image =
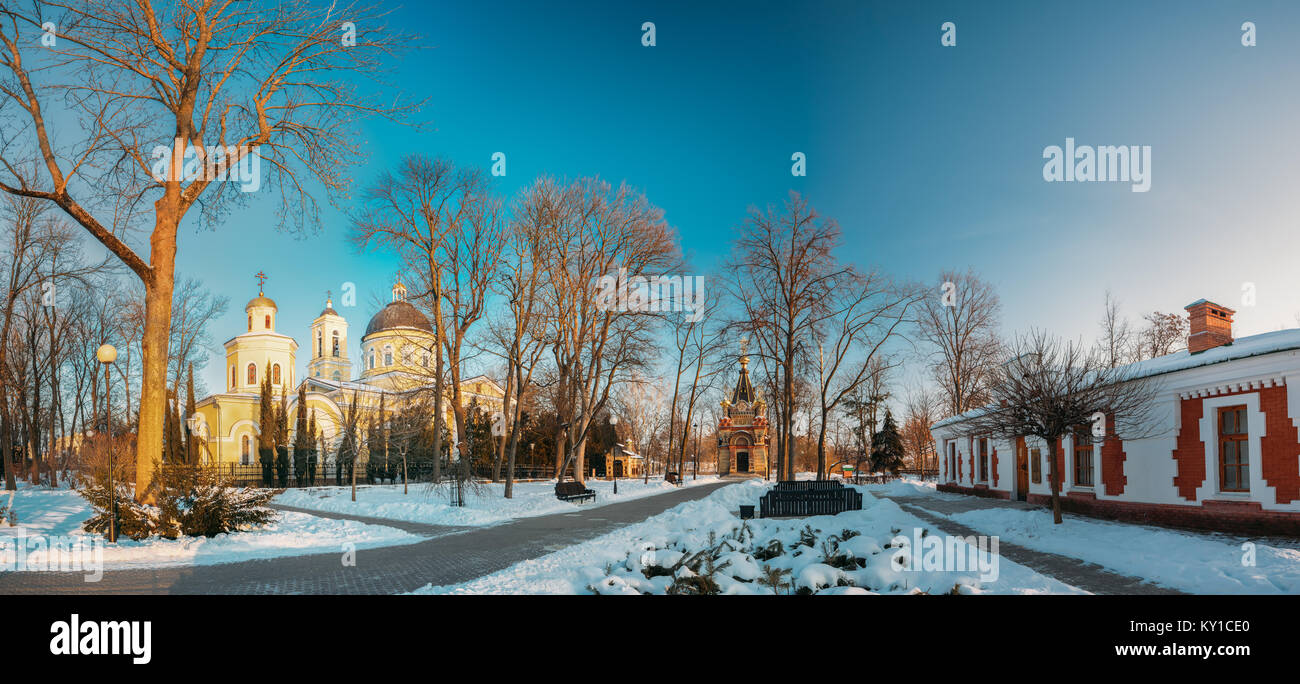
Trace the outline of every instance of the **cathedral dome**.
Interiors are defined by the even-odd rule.
[[[399,328],[413,328],[432,333],[433,329],[427,318],[408,302],[404,300],[398,300],[389,303],[370,320],[365,332],[366,336],[382,331]]]

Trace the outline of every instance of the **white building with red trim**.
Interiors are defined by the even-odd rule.
[[[1114,436],[1093,441],[1085,434],[1058,437],[1057,457],[1063,510],[1109,518],[1206,529],[1268,534],[1300,534],[1300,329],[1283,330],[1236,339],[1232,338],[1232,310],[1203,299],[1188,306],[1190,325],[1188,349],[1140,362],[1128,367],[1128,376],[1156,383],[1158,394],[1151,418],[1157,425],[1145,438],[1125,441]],[[940,457],[940,490],[1048,504],[1051,494],[1047,444],[1038,438],[997,439],[962,431],[968,413],[937,422],[931,429]]]

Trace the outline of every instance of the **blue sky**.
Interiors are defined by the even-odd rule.
[[[1044,326],[1066,336],[1094,336],[1106,288],[1113,289],[1131,318],[1155,309],[1174,312],[1201,296],[1238,309],[1238,335],[1295,326],[1300,304],[1300,273],[1291,266],[1296,250],[1296,64],[1300,64],[1300,4],[1251,2],[1053,3],[1040,2],[560,3],[487,1],[464,3],[415,3],[396,11],[392,23],[423,35],[422,47],[395,65],[394,82],[407,93],[429,98],[420,131],[379,121],[365,125],[369,161],[356,172],[357,191],[412,150],[489,168],[494,151],[507,154],[507,174],[497,185],[506,196],[542,173],[626,181],[666,211],[697,271],[706,272],[725,257],[733,231],[750,205],[781,203],[790,189],[805,193],[821,213],[838,219],[844,234],[842,259],[934,283],[941,269],[973,267],[1000,290],[1006,332]],[[243,330],[242,305],[257,292],[253,274],[262,269],[270,276],[266,292],[280,303],[279,330],[303,339],[328,290],[356,283],[358,307],[340,310],[353,324],[353,356],[366,320],[387,297],[397,262],[383,254],[359,254],[346,242],[347,218],[328,209],[317,232],[305,237],[278,233],[270,199],[237,210],[215,231],[182,230],[178,268],[232,299],[231,312],[212,328],[218,343]],[[1047,183],[1042,178],[1043,150],[1069,137],[1081,145],[1149,145],[1152,149],[1152,189],[1134,194],[1127,183]],[[797,151],[807,154],[807,177],[792,177],[790,156]],[[940,25],[957,24],[957,46],[940,46]],[[1258,46],[1241,46],[1242,22],[1256,23]],[[657,46],[641,46],[642,22],[655,22]],[[1249,281],[1257,288],[1256,306],[1241,307],[1241,287]],[[220,386],[221,362],[204,373],[209,387]]]

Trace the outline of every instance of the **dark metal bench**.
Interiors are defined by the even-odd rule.
[[[556,483],[555,494],[558,499],[565,501],[581,501],[594,499],[596,495],[595,491],[586,487],[583,483],[576,481],[564,481]]]
[[[830,481],[804,481],[800,482],[781,482],[760,498],[760,517],[833,515],[850,510],[862,510],[862,494],[855,489],[843,487],[842,483]]]
[[[808,480],[804,481],[779,481],[773,488],[782,491],[836,490],[843,489],[843,483],[838,480]]]

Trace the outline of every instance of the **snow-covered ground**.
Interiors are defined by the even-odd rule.
[[[107,570],[134,568],[215,564],[284,556],[344,551],[419,542],[422,537],[389,527],[329,519],[298,513],[280,513],[276,521],[262,527],[209,538],[183,538],[172,540],[155,537],[140,542],[121,537],[115,545],[104,541],[102,561]],[[29,487],[21,482],[12,505],[19,521],[15,528],[0,527],[0,554],[14,554],[13,537],[20,532],[28,538],[26,549],[38,549],[46,543],[37,541],[62,536],[73,543],[104,539],[102,535],[87,533],[80,526],[93,514],[86,501],[73,490],[64,488]],[[45,567],[49,558],[38,553],[27,555],[27,567]],[[8,501],[7,493],[0,492],[0,501]]]
[[[351,501],[351,487],[319,487],[288,490],[274,498],[275,503],[299,508],[402,521],[441,525],[486,526],[521,518],[574,511],[679,490],[676,486],[661,480],[619,479],[617,496],[613,494],[613,481],[586,480],[586,486],[598,492],[595,500],[578,504],[556,500],[554,481],[521,482],[514,485],[513,498],[504,499],[502,483],[480,483],[476,491],[466,490],[466,506],[458,507],[450,505],[450,484],[434,487],[426,483],[411,483],[408,494],[403,494],[402,484],[358,486],[356,502]],[[718,477],[711,475],[692,479],[688,476],[684,481],[686,487],[716,482]]]
[[[721,488],[704,499],[683,503],[663,513],[595,539],[511,567],[475,580],[453,586],[427,586],[414,593],[435,594],[517,594],[664,593],[675,577],[659,573],[676,565],[685,555],[730,541],[717,558],[714,566],[727,565],[712,576],[723,594],[777,593],[760,580],[765,570],[789,571],[783,580],[793,585],[780,593],[801,589],[822,594],[863,593],[948,593],[957,587],[961,593],[998,593],[1027,594],[1084,592],[1004,559],[999,559],[997,579],[982,582],[979,571],[929,571],[900,569],[891,561],[897,550],[890,545],[897,536],[911,538],[917,527],[932,535],[942,533],[887,500],[864,495],[864,510],[798,519],[755,519],[742,522],[737,515],[740,504],[755,504],[770,482],[748,481]],[[850,554],[859,561],[840,569],[824,563],[832,536],[838,539],[837,554]],[[770,548],[771,540],[780,541],[784,552],[769,560],[757,558],[754,550]],[[799,545],[806,526],[818,540],[811,546]],[[676,577],[689,576],[690,569],[678,568]]]
[[[1300,594],[1300,542],[1258,540],[1224,535],[1184,532],[1151,526],[1107,521],[1066,514],[1062,525],[1054,525],[1050,509],[1026,510],[984,501],[990,508],[946,515],[936,511],[929,511],[986,534],[999,536],[1002,541],[1037,550],[1093,562],[1110,570],[1190,593],[1237,594]],[[899,480],[886,485],[867,486],[867,490],[885,494],[970,499],[962,495],[935,492],[934,484]],[[1253,544],[1253,566],[1245,548],[1244,543]]]

